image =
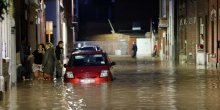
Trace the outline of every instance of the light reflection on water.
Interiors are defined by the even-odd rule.
[[[213,69],[197,68],[191,65],[179,66],[175,67],[163,62],[156,62],[149,60],[138,60],[129,60],[121,61],[116,59],[117,66],[114,67],[116,80],[112,82],[100,84],[81,84],[75,85],[69,83],[65,84],[60,81],[53,82],[43,81],[31,81],[23,82],[12,88],[9,95],[6,95],[5,100],[0,102],[0,110],[65,110],[150,110],[154,109],[169,110],[196,110],[207,110],[205,109],[215,110],[220,109],[220,84],[219,69]]]

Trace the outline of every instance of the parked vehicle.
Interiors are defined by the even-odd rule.
[[[102,51],[102,50],[99,46],[93,45],[88,45],[86,46],[78,47],[73,49],[73,52],[86,51]]]
[[[113,79],[112,70],[112,66],[115,65],[115,62],[111,62],[107,54],[108,53],[106,53],[102,51],[84,51],[80,52],[76,52],[72,53],[71,58],[70,56],[69,62],[63,67],[66,67],[66,71],[64,75],[64,82],[79,83],[98,83],[112,81]]]

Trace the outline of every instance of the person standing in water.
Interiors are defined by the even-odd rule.
[[[56,47],[55,51],[56,55],[56,71],[54,77],[56,78],[60,78],[62,76],[62,72],[63,64],[64,55],[62,54],[64,54],[63,50],[64,52],[63,45],[64,45],[63,41],[59,41],[57,46]]]
[[[137,48],[136,42],[133,42],[132,47],[132,58],[136,58]]]

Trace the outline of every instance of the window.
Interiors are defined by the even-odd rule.
[[[105,65],[106,63],[105,58],[103,54],[80,54],[76,55],[73,55],[72,58],[71,62],[71,66],[94,66]]]

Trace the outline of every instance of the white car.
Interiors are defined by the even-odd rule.
[[[89,45],[91,46],[84,46],[76,48],[74,48],[73,52],[82,51],[102,51],[102,50],[99,46],[95,46],[91,45],[93,46]]]

